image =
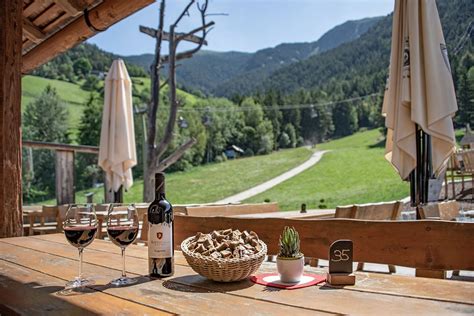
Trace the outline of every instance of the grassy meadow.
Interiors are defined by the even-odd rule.
[[[199,166],[186,171],[167,174],[166,184],[167,198],[175,204],[212,202],[243,191],[277,176],[309,159],[312,153],[310,149],[301,146],[301,148],[281,150],[265,156],[258,156]],[[124,193],[124,202],[142,202],[143,186],[143,180],[137,180],[129,191]],[[76,202],[80,203],[85,202],[85,193],[94,191],[94,202],[103,202],[103,188],[94,188],[94,189],[76,192]],[[55,204],[55,200],[48,200],[36,204]]]
[[[401,181],[397,173],[384,158],[384,142],[379,130],[370,130],[319,145],[317,149],[328,150],[319,163],[298,175],[267,191],[245,201],[246,202],[263,202],[267,200],[278,202],[282,210],[298,210],[302,202],[306,203],[308,208],[333,208],[338,205],[384,201],[405,198],[409,193],[408,183]],[[313,154],[310,149],[303,147],[294,149],[282,150],[271,154],[194,167],[186,171],[167,174],[167,193],[169,200],[176,204],[213,202],[240,192],[273,178],[307,160]],[[137,202],[142,201],[143,180],[137,180],[129,191],[124,194],[124,202]],[[85,202],[85,192],[95,192],[94,200],[100,203],[103,199],[103,187],[76,192],[76,202]],[[54,204],[56,200],[49,200],[38,204]]]
[[[262,202],[266,199],[278,202],[282,210],[294,210],[299,209],[302,203],[306,203],[308,208],[334,208],[338,205],[385,201],[400,199],[409,195],[409,186],[407,182],[402,182],[395,170],[384,158],[384,142],[378,129],[360,132],[350,136],[319,145],[318,149],[331,150],[324,155],[319,163],[300,174],[261,194],[244,202]]]

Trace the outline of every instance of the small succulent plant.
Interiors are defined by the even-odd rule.
[[[279,241],[279,245],[280,251],[278,255],[279,257],[288,258],[299,258],[303,255],[300,251],[300,240],[298,232],[293,227],[289,228],[291,227],[286,226],[283,231],[282,235],[280,237]]]

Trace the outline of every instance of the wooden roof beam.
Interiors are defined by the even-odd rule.
[[[30,40],[35,43],[39,43],[45,38],[45,34],[27,18],[23,17],[23,31],[25,36]]]
[[[83,10],[87,8],[87,3],[84,2],[86,1],[76,0],[55,0],[55,3],[61,7],[65,12],[72,16],[75,16],[82,12]]]
[[[83,16],[78,16],[75,20],[59,31],[32,49],[23,56],[22,73],[27,73],[55,57],[96,34],[97,32],[87,25]],[[92,25],[97,29],[105,29],[110,26],[154,2],[156,0],[104,0],[102,3],[89,11],[89,18]]]

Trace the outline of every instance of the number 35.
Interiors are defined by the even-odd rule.
[[[343,250],[334,250],[334,257],[332,260],[332,261],[337,262],[341,261],[345,261],[349,260],[349,255],[346,253],[349,252],[349,249],[345,249]]]

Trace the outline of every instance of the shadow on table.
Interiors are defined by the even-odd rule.
[[[278,292],[283,290],[284,289],[274,287],[266,286],[265,285],[262,291],[265,292]]]
[[[324,285],[318,287],[318,289],[323,291],[332,290],[339,290],[344,288],[346,286],[342,285],[331,285],[327,283],[322,284]]]
[[[70,314],[85,315],[99,315],[92,310],[74,304],[65,300],[60,293],[64,290],[64,286],[56,285],[48,285],[46,286],[36,282],[30,282],[26,283],[20,282],[3,275],[0,278],[0,308],[0,315],[36,314],[47,314],[53,312],[66,311]],[[95,292],[91,289],[85,289],[89,292]]]
[[[167,280],[163,282],[163,286],[167,288],[167,289],[184,292],[204,293],[219,292],[229,292],[236,291],[248,288],[255,284],[249,280],[245,280],[234,282],[218,282],[210,280],[197,274],[188,275],[172,278]]]
[[[474,276],[470,276],[462,275],[454,276],[454,275],[450,278],[448,278],[448,280],[457,281],[463,281],[474,282]]]
[[[95,290],[98,291],[104,291],[110,288],[123,288],[133,286],[153,281],[155,279],[148,276],[137,276],[137,277],[130,278],[137,281],[136,282],[128,285],[117,286],[110,283],[109,283],[105,285],[95,285],[89,286],[90,288]]]

